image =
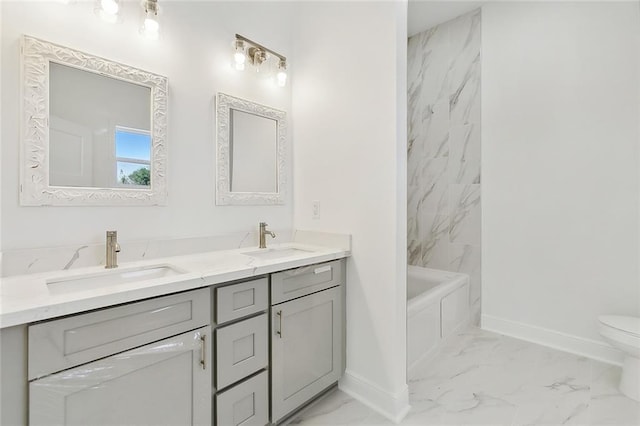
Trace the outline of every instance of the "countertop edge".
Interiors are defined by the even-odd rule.
[[[217,272],[204,269],[199,272],[190,273],[187,277],[178,275],[169,280],[167,278],[149,281],[150,284],[111,293],[91,295],[73,300],[42,304],[7,312],[0,312],[0,329],[23,325],[108,307],[205,287],[215,286],[235,281],[243,280],[272,273],[309,265],[345,258],[351,255],[350,250],[338,249],[332,249],[324,247],[322,252],[302,258],[288,259],[277,262],[250,262],[246,265]],[[166,258],[163,260],[171,262],[173,258]],[[185,257],[178,255],[176,259]],[[3,306],[0,301],[0,311]]]

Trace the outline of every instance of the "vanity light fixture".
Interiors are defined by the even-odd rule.
[[[242,35],[236,34],[233,46],[233,62],[235,69],[240,71],[244,70],[246,62],[249,62],[254,68],[256,72],[262,73],[265,67],[269,67],[270,62],[275,62],[276,74],[275,79],[278,86],[283,87],[286,85],[287,75],[287,66],[286,57],[253,41],[248,39]]]
[[[118,21],[119,17],[120,7],[119,0],[97,0],[97,6],[95,10],[96,14],[104,21],[110,23],[114,23]]]
[[[157,0],[144,0],[142,4],[144,11],[143,22],[140,31],[143,35],[150,39],[154,40],[158,38],[159,34],[158,10],[158,4]]]

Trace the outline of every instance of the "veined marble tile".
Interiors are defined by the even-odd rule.
[[[424,167],[424,160],[420,150],[416,153],[414,148],[411,154],[407,158],[407,176],[408,194],[413,190],[419,190],[421,185],[422,170]]]
[[[472,123],[480,123],[480,53],[478,52],[470,66],[467,68],[454,71],[464,74],[460,84],[452,88],[449,99],[450,109],[450,122],[454,125],[460,125]]]
[[[407,50],[407,78],[408,84],[409,104],[414,105],[418,103],[411,100],[412,96],[421,92],[415,89],[421,87],[421,82],[423,73],[422,60],[422,39],[418,34],[417,36],[413,36],[408,39]]]
[[[481,298],[480,246],[481,240],[480,184],[481,178],[480,143],[481,13],[478,9],[412,37],[408,45],[408,122],[409,134],[408,163],[409,199],[416,193],[420,194],[417,220],[411,211],[408,215],[408,255],[410,263],[444,270],[465,272],[470,275],[470,302],[477,306]],[[429,411],[424,420],[432,421],[441,414]],[[443,236],[443,217],[448,219],[448,235]],[[409,201],[409,208],[413,208],[415,201]],[[416,231],[420,239],[415,240]]]
[[[465,273],[469,275],[470,279],[470,304],[472,304],[480,298],[481,290],[481,247],[472,245],[451,243],[449,246],[449,264],[447,270],[450,271]]]
[[[467,124],[469,125],[457,126],[452,127],[449,132],[449,159],[448,168],[449,182],[455,184],[479,184],[481,179],[480,174],[481,159],[480,128],[480,124]]]
[[[423,157],[425,140],[425,136],[423,133],[424,128],[422,108],[417,105],[408,109],[407,146],[409,177],[411,174],[411,169],[416,170],[418,165]],[[415,163],[415,167],[411,165]]]
[[[448,202],[449,198],[447,177],[446,173],[448,159],[445,157],[425,160],[421,173],[419,191],[420,191],[419,200],[421,210],[426,213],[441,214],[447,214],[448,210]]]
[[[481,240],[481,219],[480,196],[480,184],[469,184],[467,185],[450,185],[450,201],[451,217],[449,238],[451,243],[461,243],[480,246]]]
[[[449,155],[449,129],[450,125],[449,108],[449,104],[446,100],[439,103],[423,107],[421,120],[422,124],[421,137],[424,138],[422,143],[423,149],[423,154],[424,158],[430,158],[445,157]]]
[[[448,241],[447,237],[449,220],[448,215],[441,215],[423,212],[420,216],[420,242],[422,251],[421,266],[437,269],[446,270],[448,263]]]
[[[407,257],[408,264],[417,266],[421,264],[421,257],[422,249],[419,230],[420,229],[418,219],[419,219],[418,212],[417,191],[410,191],[409,194],[407,213],[407,244],[408,248]]]
[[[640,404],[624,396],[617,390],[620,368],[524,341],[470,327],[451,339],[434,358],[427,359],[414,370],[408,381],[411,410],[400,425],[557,425],[564,424],[636,426],[640,424]],[[390,424],[390,422],[337,390],[336,395],[311,406],[294,420],[294,424],[340,424],[369,425]]]
[[[455,92],[464,82],[466,71],[471,68],[481,48],[481,10],[477,9],[444,24],[448,26],[449,44],[449,48],[452,56],[449,75],[450,93]]]
[[[449,49],[449,36],[446,28],[438,26],[417,35],[411,38],[416,38],[419,45],[416,52],[415,65],[420,64],[420,68],[421,74],[412,73],[411,76],[421,77],[419,81],[420,87],[420,94],[419,101],[420,105],[425,105],[434,104],[443,99],[447,99],[449,86],[448,81],[448,72],[451,60],[451,53]]]
[[[465,425],[469,424],[490,425],[496,426],[501,425],[510,426],[516,413],[517,407],[499,398],[480,392],[472,392],[465,398],[457,401],[458,404],[447,408],[442,420],[442,423],[446,425]]]
[[[329,393],[305,409],[294,418],[284,423],[284,426],[301,424],[308,425],[373,425],[394,424],[341,391],[336,390]]]

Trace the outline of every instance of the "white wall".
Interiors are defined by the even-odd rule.
[[[103,242],[105,229],[118,229],[122,241],[156,238],[199,236],[246,231],[256,228],[259,221],[266,221],[275,229],[290,229],[292,221],[292,204],[291,187],[284,206],[254,207],[214,206],[214,130],[213,101],[215,93],[220,91],[288,111],[291,105],[291,87],[277,88],[247,72],[239,74],[230,68],[231,46],[235,33],[240,33],[291,58],[290,4],[270,2],[161,2],[162,39],[152,42],[139,36],[140,4],[136,1],[123,4],[123,23],[112,25],[104,23],[93,13],[94,2],[73,2],[67,5],[56,2],[2,2],[1,36],[2,142],[2,235],[1,250]],[[169,80],[168,165],[169,201],[166,207],[21,207],[18,203],[19,165],[19,36],[24,33],[167,76]]]
[[[295,184],[294,197],[294,222],[296,228],[352,234],[352,255],[347,264],[347,372],[341,384],[342,388],[392,418],[400,418],[408,403],[406,381],[406,71],[406,2],[312,2],[300,4],[296,17],[294,52],[296,59],[293,90]],[[320,219],[312,220],[312,202],[320,200]]]
[[[640,51],[640,16],[637,2],[619,3],[504,3],[487,4],[482,10],[482,70],[483,263],[483,326],[513,333],[593,355],[598,349],[597,314],[640,315],[640,287],[638,267],[638,174]]]

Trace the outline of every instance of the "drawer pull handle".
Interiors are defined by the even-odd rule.
[[[279,328],[276,332],[277,336],[278,334],[281,339],[282,337],[282,311],[280,310],[281,311],[277,311],[276,314],[279,318]]]
[[[206,368],[206,335],[202,335],[200,338],[201,342],[201,358],[200,363],[204,371]]]
[[[333,268],[329,265],[327,266],[316,268],[314,270],[314,274],[318,274],[331,271],[332,269]]]

